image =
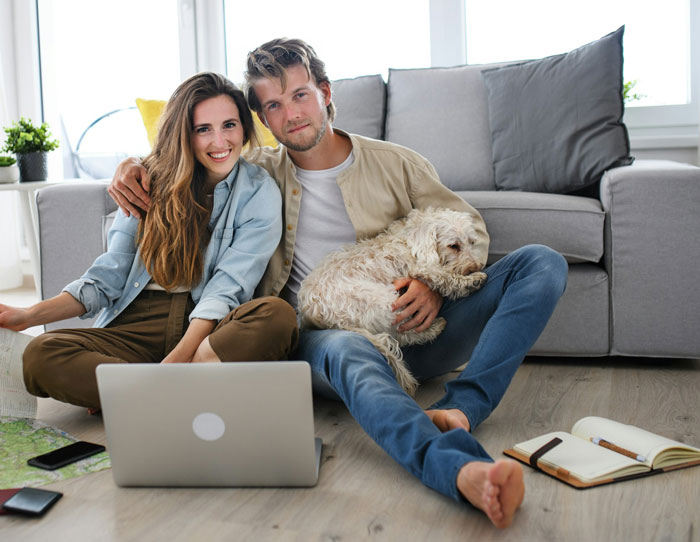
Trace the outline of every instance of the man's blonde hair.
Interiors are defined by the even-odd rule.
[[[262,107],[253,88],[255,81],[264,78],[280,79],[282,88],[286,90],[286,70],[293,66],[302,65],[318,87],[324,82],[330,85],[330,81],[325,71],[325,64],[317,56],[313,48],[300,39],[278,38],[265,43],[247,54],[247,69],[245,73],[246,85],[246,93],[248,104],[253,111],[261,113]],[[328,118],[332,122],[335,117],[335,107],[331,100],[327,107]]]

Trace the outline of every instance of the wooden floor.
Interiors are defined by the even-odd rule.
[[[65,495],[45,517],[37,520],[0,515],[0,541],[165,540],[245,540],[346,541],[365,540],[408,541],[494,540],[609,541],[700,541],[700,466],[649,478],[580,491],[526,468],[526,497],[512,527],[498,532],[482,514],[424,487],[389,458],[363,432],[341,404],[317,399],[315,405],[317,434],[325,443],[319,484],[311,489],[127,489],[115,487],[109,470],[47,486]],[[552,430],[569,430],[576,420],[587,415],[599,415],[634,425],[700,447],[700,360],[594,359],[529,358],[519,370],[501,405],[474,434],[496,459],[510,445]],[[38,418],[83,439],[105,443],[101,416],[88,417],[85,410],[42,399]],[[424,407],[440,396],[446,377],[423,386],[416,397]]]

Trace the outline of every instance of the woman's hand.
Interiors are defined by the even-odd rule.
[[[20,308],[3,305],[0,304],[0,328],[4,328],[19,332],[31,326],[28,324],[30,318],[28,309],[24,308]]]
[[[161,363],[190,363],[201,344],[213,330],[217,322],[213,320],[206,320],[197,318],[193,318],[188,327],[184,335],[172,351],[163,359]]]
[[[113,178],[107,191],[126,216],[130,215],[137,218],[141,217],[141,211],[149,211],[151,201],[148,194],[151,180],[148,172],[138,159],[134,158],[127,158],[118,165]]]
[[[180,350],[176,346],[161,362],[162,364],[173,363],[189,363],[193,360],[191,355],[188,357],[184,351]]]
[[[2,305],[0,305],[0,328],[6,328],[15,331],[21,331],[29,327],[51,323],[57,321],[82,315],[86,312],[85,307],[68,293],[64,292],[50,299],[41,301],[28,308],[19,308]]]

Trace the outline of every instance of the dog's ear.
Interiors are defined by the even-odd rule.
[[[439,266],[440,262],[437,240],[437,234],[438,224],[433,221],[426,220],[421,223],[417,224],[409,241],[410,250],[412,255],[417,261],[432,266]]]

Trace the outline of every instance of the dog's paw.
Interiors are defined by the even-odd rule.
[[[445,318],[441,317],[436,317],[431,325],[428,329],[435,333],[434,339],[444,330],[446,326],[446,322]]]
[[[487,278],[487,274],[483,272],[476,272],[469,275],[472,280],[473,291],[475,291],[482,287],[486,282]]]

